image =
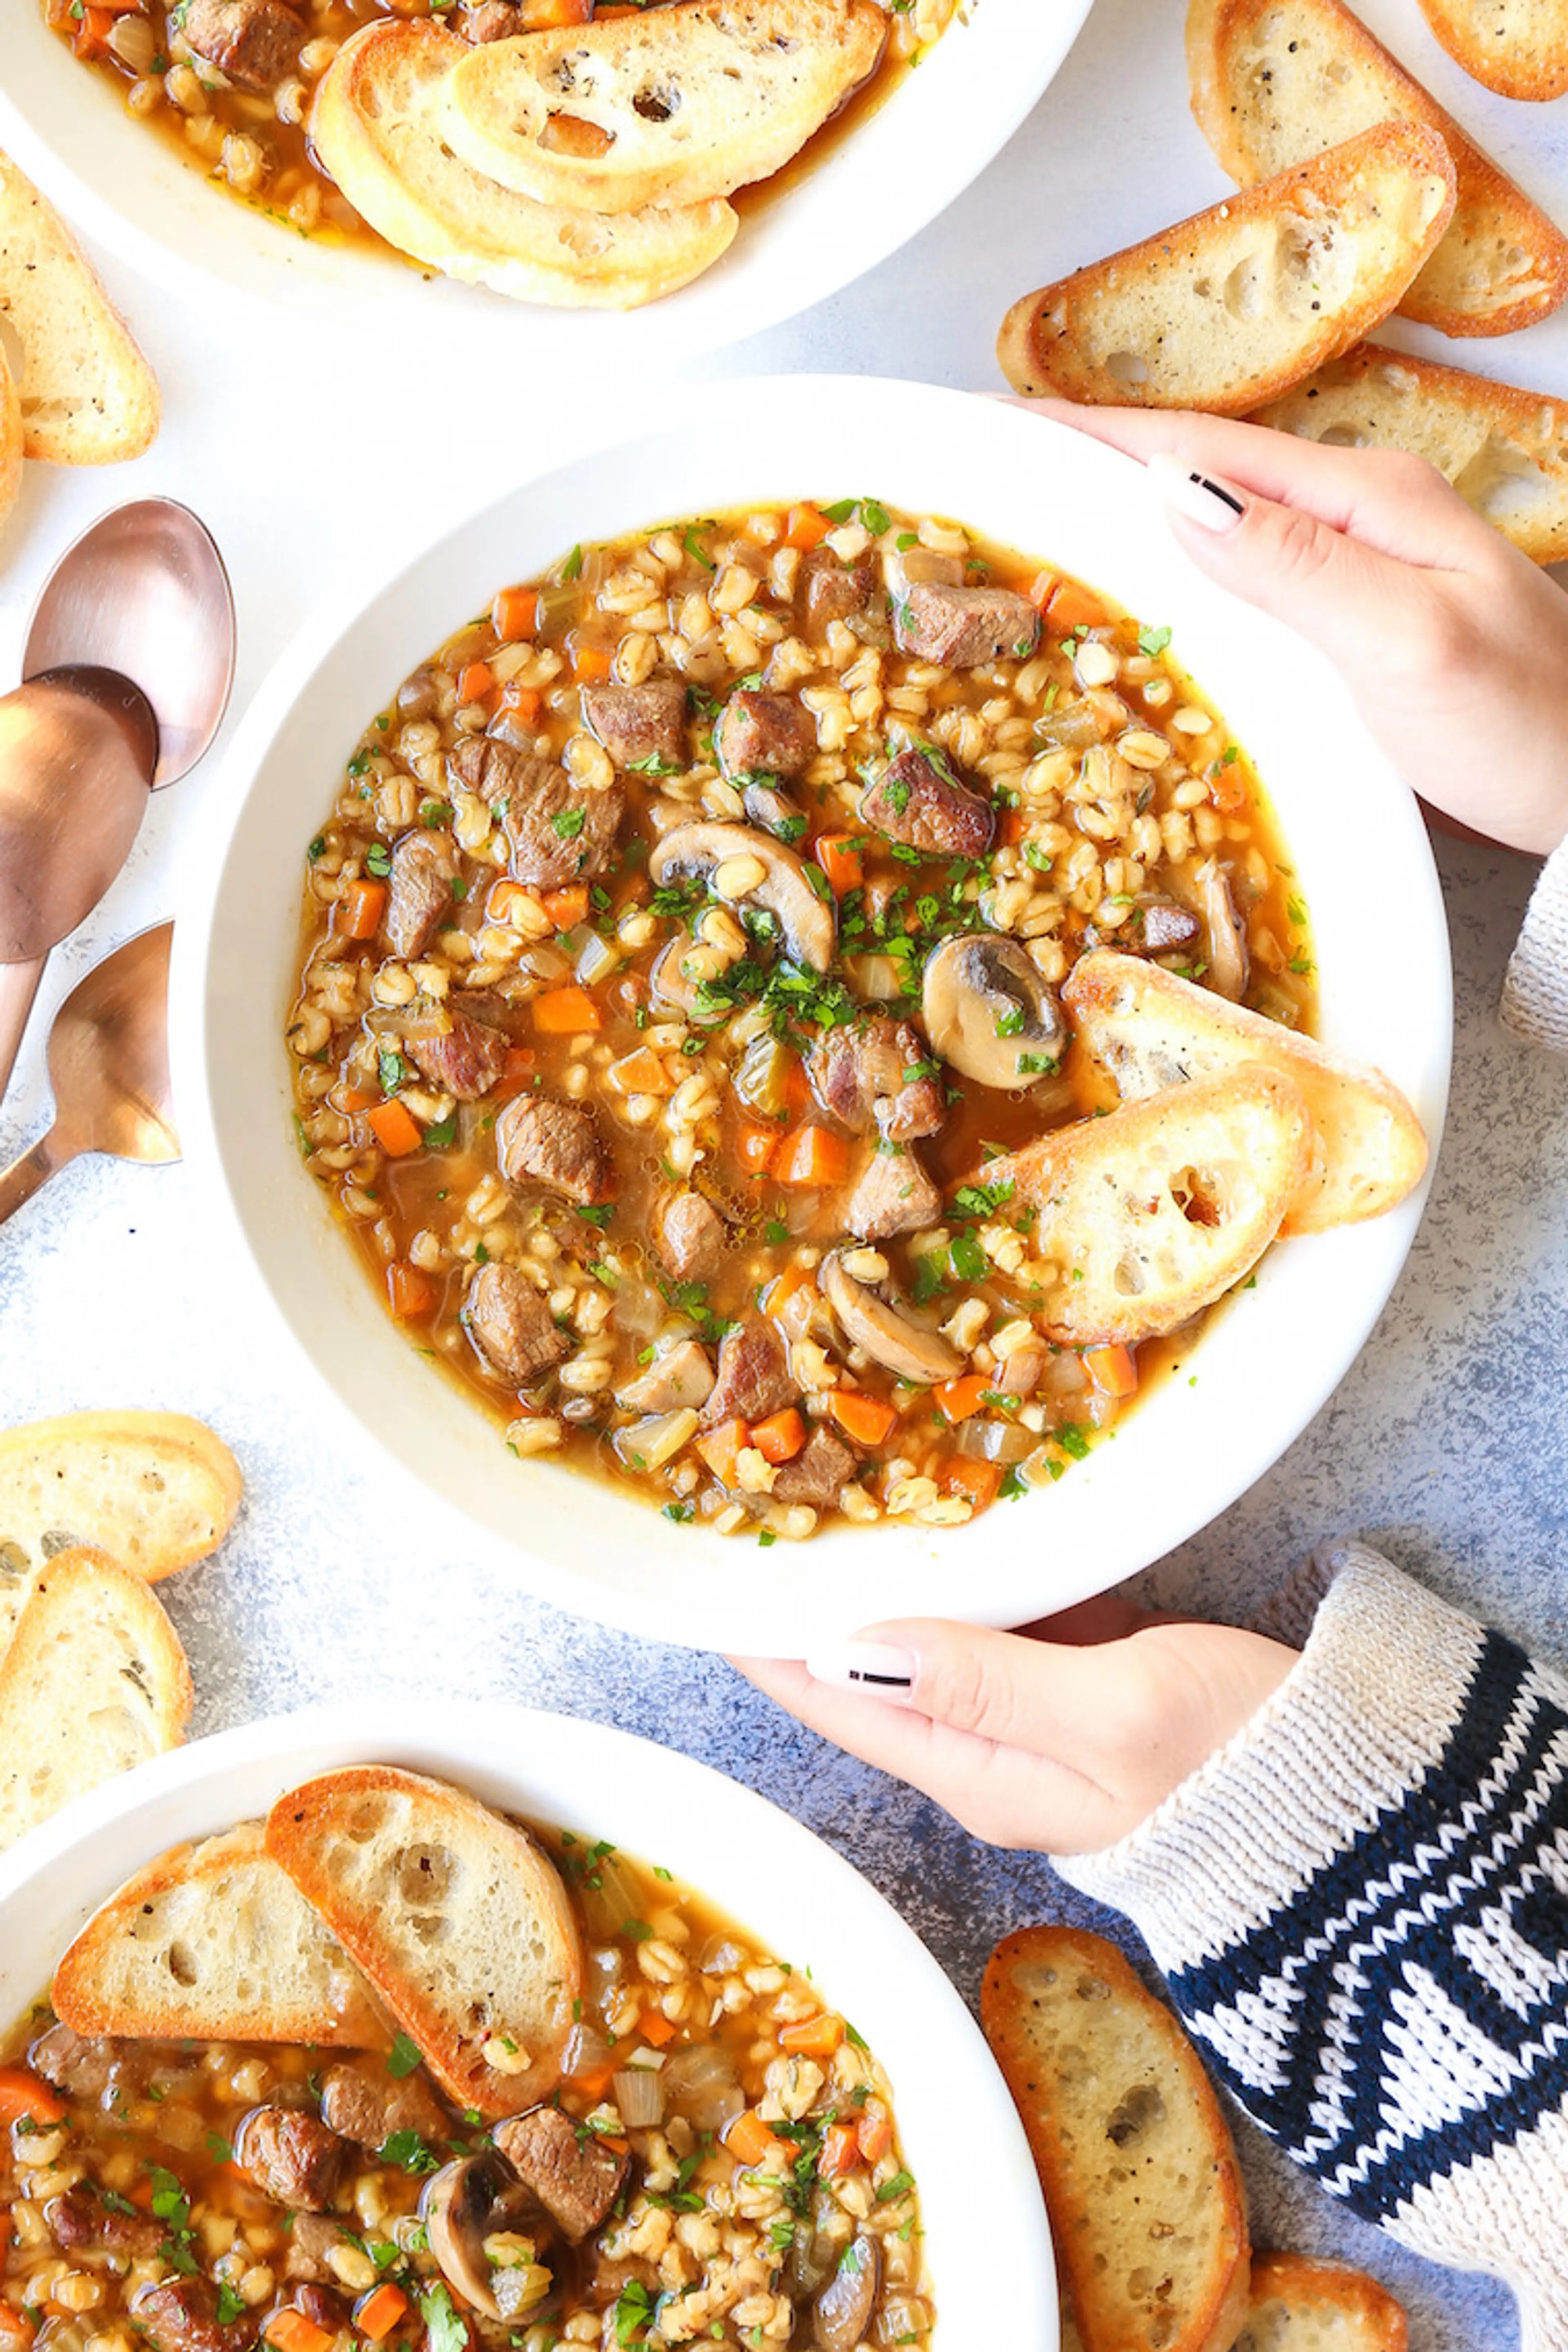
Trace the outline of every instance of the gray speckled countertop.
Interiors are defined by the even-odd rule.
[[[281,1337],[256,1327],[189,1170],[142,1171],[82,1161],[0,1233],[0,1408],[6,1422],[114,1401],[195,1412],[214,1423],[241,1458],[248,1486],[240,1524],[218,1558],[162,1588],[193,1661],[198,1733],[327,1698],[487,1695],[612,1721],[703,1758],[776,1799],[858,1864],[921,1934],[971,2000],[995,1938],[1032,1918],[1092,1916],[1037,1857],[988,1853],[913,1793],[824,1748],[710,1658],[632,1642],[519,1597],[496,1562],[470,1558],[355,1468],[352,1433],[297,1377]],[[1285,1458],[1232,1512],[1142,1580],[1163,1606],[1246,1617],[1310,1545],[1341,1529],[1365,1534],[1442,1591],[1566,1663],[1564,1405],[1568,1386],[1568,1084],[1563,1066],[1502,1037],[1492,1009],[1533,872],[1526,861],[1447,841],[1438,849],[1454,940],[1459,1029],[1450,1126],[1426,1221],[1394,1297],[1356,1368]],[[0,574],[0,678],[12,674],[26,606],[57,549],[112,499],[163,490],[187,499],[212,520],[234,570],[242,621],[242,702],[329,572],[370,581],[491,487],[498,461],[485,436],[433,432],[386,497],[403,398],[421,354],[388,355],[230,331],[114,268],[106,274],[161,369],[168,423],[151,456],[108,477],[31,469]],[[1012,294],[1219,194],[1221,183],[1183,108],[1179,6],[1100,0],[1082,42],[1031,122],[961,205],[864,285],[706,370],[860,369],[991,387],[990,337]],[[1518,2329],[1502,2288],[1449,2277],[1401,2254],[1303,2184],[1244,2126],[1257,2239],[1361,2261],[1408,2301],[1415,2352],[1513,2352]],[[126,877],[45,980],[45,1014],[99,952],[182,903],[195,807],[215,789],[212,768],[157,801]],[[1511,109],[1459,88],[1423,31],[1415,0],[1368,0],[1364,12],[1505,154],[1568,217],[1563,110]],[[1467,362],[1568,391],[1568,317],[1527,339],[1468,348]],[[0,1163],[33,1139],[46,1119],[40,1024],[0,1119]],[[308,583],[281,515],[310,518]],[[445,417],[463,388],[435,382],[422,413]],[[332,421],[352,410],[354,460]]]

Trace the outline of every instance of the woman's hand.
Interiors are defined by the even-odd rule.
[[[1091,407],[1048,400],[1016,404],[1096,437],[1148,464],[1173,509],[1173,529],[1191,557],[1214,581],[1289,625],[1318,646],[1344,676],[1367,727],[1408,784],[1437,811],[1501,844],[1544,856],[1568,835],[1568,595],[1476,514],[1426,462],[1394,452],[1325,446],[1269,429],[1184,412]]]
[[[1237,1732],[1287,1677],[1297,1654],[1286,1646],[1242,1630],[1151,1617],[1110,1596],[1076,1608],[1022,1633],[997,1633],[935,1620],[900,1621],[870,1628],[837,1653],[807,1664],[767,1660],[733,1660],[750,1680],[811,1727],[872,1764],[922,1789],[975,1835],[994,1844],[1064,1853],[1098,1850],[1125,1835]]]

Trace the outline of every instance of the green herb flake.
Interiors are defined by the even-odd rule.
[[[405,2033],[399,2031],[386,2057],[385,2065],[388,2074],[399,2079],[408,2076],[423,2063],[422,2053],[416,2043]]]
[[[1145,626],[1140,630],[1138,640],[1139,650],[1146,658],[1156,659],[1165,652],[1171,642],[1172,631],[1169,625],[1158,626]]]

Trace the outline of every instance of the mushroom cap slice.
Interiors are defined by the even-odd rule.
[[[1058,1001],[1021,943],[1001,933],[961,933],[941,943],[927,961],[922,983],[921,1019],[934,1052],[962,1075],[987,1087],[1015,1092],[1054,1072],[1067,1048],[1069,1032]]]
[[[430,2251],[451,2286],[486,2316],[500,2321],[504,2315],[491,2287],[491,2265],[484,2252],[486,2239],[500,2232],[521,2231],[542,2244],[555,2233],[553,2225],[539,2200],[497,2152],[457,2159],[430,2177],[422,2194],[419,2211],[426,2227]]]
[[[880,2276],[880,2254],[876,2240],[862,2231],[834,2276],[816,2296],[813,2311],[813,2341],[821,2352],[854,2352],[865,2341],[875,2308]]]
[[[921,1326],[850,1276],[837,1253],[823,1263],[821,1286],[847,1338],[885,1368],[910,1381],[928,1385],[954,1377],[962,1368],[962,1358],[942,1336]]]
[[[763,879],[737,901],[763,908],[773,914],[780,925],[785,951],[792,961],[826,973],[833,960],[836,934],[834,908],[814,891],[802,859],[779,840],[753,827],[719,822],[700,822],[675,828],[656,845],[649,860],[649,874],[658,887],[682,877],[708,880],[726,861],[752,857],[763,868]]]

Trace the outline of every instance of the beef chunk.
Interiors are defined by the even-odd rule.
[[[550,890],[600,872],[613,846],[625,803],[619,787],[592,791],[574,782],[558,763],[535,757],[496,737],[467,737],[447,756],[447,772],[457,786],[473,793],[499,811],[511,848],[510,871],[518,881]]]
[[[662,1197],[655,1205],[650,1223],[656,1250],[667,1269],[678,1281],[704,1281],[711,1277],[722,1262],[727,1238],[725,1226],[710,1202],[696,1191],[683,1189]]]
[[[134,2298],[131,2315],[137,2330],[150,2341],[156,2352],[243,2352],[256,2341],[256,2321],[248,2315],[224,2326],[218,2323],[216,2291],[205,2277],[172,2279],[145,2290]]]
[[[351,2234],[344,2224],[328,2216],[298,2211],[288,2235],[283,2275],[289,2283],[306,2282],[330,2286],[337,2277],[327,2259],[329,2252]]]
[[[883,601],[883,592],[876,567],[869,561],[846,566],[829,548],[817,548],[808,555],[802,571],[801,591],[806,628],[818,635],[834,621],[848,621],[852,616],[874,613]]]
[[[933,746],[911,746],[898,753],[861,793],[859,818],[887,837],[934,855],[978,858],[989,848],[994,826],[994,804],[963,783],[944,753]]]
[[[615,1190],[613,1162],[589,1111],[541,1097],[522,1097],[500,1115],[495,1132],[500,1174],[510,1183],[542,1183],[579,1205],[588,1205],[609,1200]]]
[[[321,2116],[330,2129],[364,2147],[378,2151],[394,2132],[411,2129],[426,2141],[443,2140],[450,2127],[447,2114],[422,2074],[416,2072],[399,2079],[373,2065],[336,2064],[324,2076]]]
[[[779,1468],[773,1490],[773,1500],[786,1505],[805,1504],[819,1509],[837,1506],[843,1487],[850,1480],[858,1465],[856,1454],[830,1430],[818,1423],[800,1455]]]
[[[218,69],[239,89],[268,94],[294,72],[306,32],[304,22],[281,0],[187,0],[180,28],[191,51]]]
[[[498,1081],[503,1070],[510,1039],[501,1032],[455,1009],[450,1015],[450,1028],[440,1034],[408,1036],[405,1042],[405,1052],[426,1079],[462,1102],[479,1100]]]
[[[473,44],[479,45],[514,37],[530,29],[527,13],[517,0],[479,0],[479,5],[467,7],[460,28]]]
[[[1196,914],[1169,898],[1152,897],[1138,901],[1130,923],[1122,928],[1123,944],[1140,942],[1146,952],[1152,955],[1167,952],[1191,944],[1198,937],[1201,927]]]
[[[477,1271],[468,1293],[463,1315],[467,1329],[487,1365],[515,1388],[524,1388],[569,1352],[569,1342],[551,1317],[546,1301],[521,1273],[510,1266],[489,1263]]]
[[[783,1345],[771,1326],[761,1316],[752,1316],[725,1335],[720,1349],[715,1386],[702,1414],[703,1424],[710,1427],[737,1418],[751,1423],[770,1417],[795,1401],[797,1391],[789,1372]]]
[[[574,2119],[554,2106],[542,2105],[500,2124],[492,2134],[497,2147],[570,2241],[578,2244],[606,2219],[618,2196],[627,2170],[628,2158],[606,2147],[591,2134],[584,2134]]]
[[[686,740],[687,694],[685,687],[675,680],[652,680],[637,687],[608,685],[583,688],[580,698],[584,720],[619,770],[644,768],[650,762],[683,770],[689,763]]]
[[[391,857],[389,899],[384,921],[384,933],[395,955],[406,961],[417,958],[454,908],[453,884],[458,874],[458,861],[451,842],[441,833],[423,828],[406,835],[396,844]]]
[[[96,2184],[82,2180],[52,2200],[46,2209],[46,2222],[59,2250],[69,2252],[83,2248],[96,2249],[130,2261],[157,2252],[166,2234],[165,2226],[153,2216],[135,2211],[123,2211],[105,2204]]]
[[[306,2113],[277,2106],[262,2106],[249,2112],[235,2137],[235,2163],[272,2201],[300,2210],[320,2213],[329,2209],[339,2186],[349,2153],[346,2142],[324,2124]]]
[[[174,2045],[81,2036],[62,2023],[55,2023],[33,2045],[27,2056],[31,2069],[70,2098],[98,2102],[113,2084],[140,2089],[161,2060],[167,2057]]]
[[[871,1155],[844,1209],[845,1229],[868,1243],[933,1224],[940,1219],[942,1198],[915,1152],[900,1147],[883,1147]]]
[[[749,774],[798,775],[809,763],[818,750],[815,721],[806,709],[791,696],[741,689],[731,694],[717,723],[714,739],[716,754],[722,772],[731,780]]]
[[[888,1141],[901,1143],[938,1132],[945,1120],[945,1104],[940,1079],[927,1073],[931,1057],[923,1039],[910,1024],[879,1014],[859,1030],[845,1026],[821,1034],[807,1058],[807,1074],[820,1104],[853,1133],[865,1136],[877,1129]]]
[[[1037,646],[1041,624],[1038,610],[1026,596],[995,587],[919,583],[910,584],[894,606],[895,639],[900,649],[919,658],[951,667],[972,667],[1001,658],[1026,658]]]

